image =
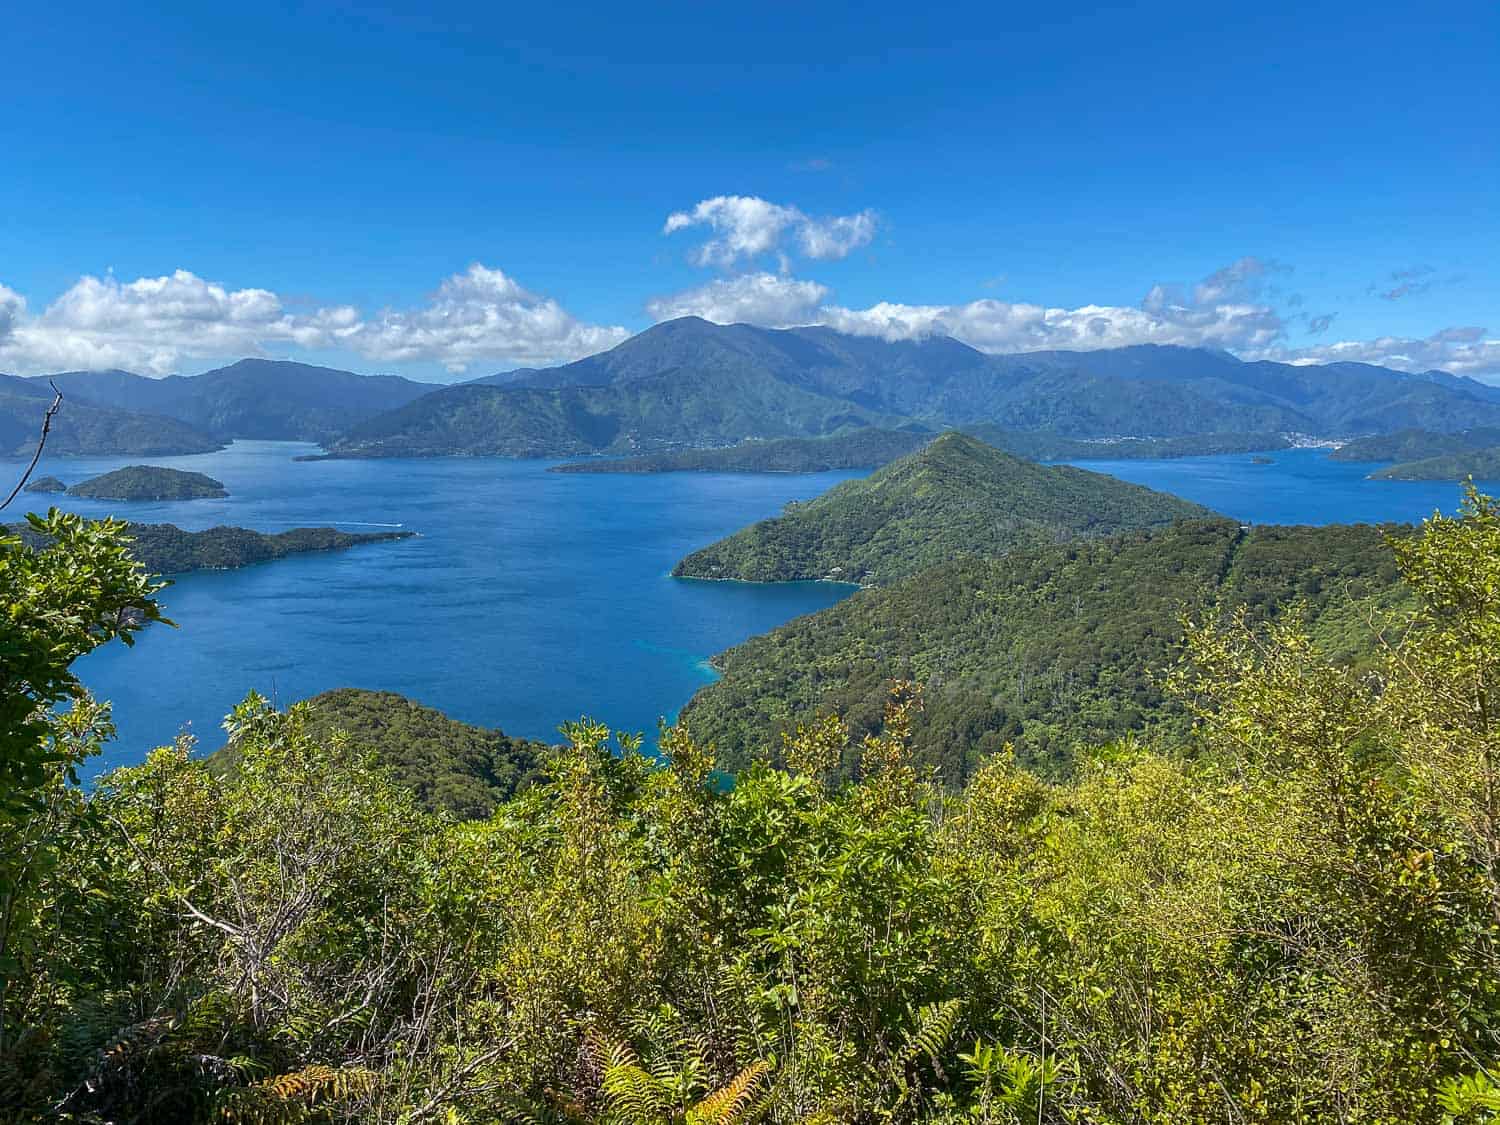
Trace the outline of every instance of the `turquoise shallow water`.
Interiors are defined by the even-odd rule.
[[[559,723],[586,713],[621,729],[651,732],[712,678],[707,656],[848,595],[850,588],[817,582],[770,586],[672,580],[668,569],[690,550],[859,473],[771,474],[564,475],[545,472],[548,463],[471,459],[293,462],[291,456],[314,448],[290,443],[240,442],[219,453],[151,461],[209,473],[226,483],[231,495],[223,500],[117,505],[62,497],[59,504],[88,515],[115,514],[195,529],[227,523],[273,532],[295,526],[402,527],[419,532],[417,539],[294,558],[234,571],[181,575],[162,597],[179,629],[148,629],[133,650],[112,644],[80,662],[82,678],[99,697],[112,700],[120,737],[96,767],[134,763],[184,729],[217,747],[221,716],[252,687],[284,703],[341,685],[400,691],[459,718],[530,737],[551,738]],[[1340,464],[1318,449],[1275,452],[1273,465],[1255,466],[1246,455],[1163,461],[1087,462],[1085,467],[1177,493],[1243,521],[1308,523],[1409,520],[1456,507],[1459,488],[1451,484],[1367,481],[1371,466]],[[127,458],[54,459],[40,469],[70,483],[129,462]]]

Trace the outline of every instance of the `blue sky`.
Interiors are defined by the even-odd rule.
[[[320,5],[29,5],[6,14],[5,111],[0,117],[0,371],[120,366],[155,374],[198,370],[243,354],[281,355],[440,380],[578,357],[679,312],[768,324],[819,323],[898,339],[943,330],[994,352],[1154,341],[1218,345],[1248,356],[1363,359],[1500,377],[1500,8],[1481,3],[1059,7],[927,5],[394,6],[357,15]]]

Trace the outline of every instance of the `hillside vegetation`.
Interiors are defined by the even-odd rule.
[[[1391,480],[1438,480],[1461,481],[1471,477],[1478,480],[1500,480],[1500,445],[1399,463],[1371,474],[1372,479]]]
[[[1336,460],[1358,462],[1394,461],[1407,462],[1475,451],[1500,444],[1500,427],[1483,427],[1449,432],[1434,432],[1429,430],[1408,428],[1387,434],[1364,437],[1347,442],[1332,452],[1330,456]]]
[[[1181,615],[1216,620],[1243,606],[1257,619],[1278,616],[1296,601],[1332,656],[1350,660],[1368,643],[1368,622],[1358,617],[1397,596],[1398,573],[1382,527],[1262,527],[1244,530],[1230,520],[1190,521],[1165,529],[1016,552],[998,559],[965,559],[937,564],[888,589],[863,591],[837,605],[791,622],[713,658],[722,679],[701,689],[680,716],[696,736],[718,748],[723,768],[739,771],[755,760],[782,762],[780,736],[825,714],[838,714],[859,737],[878,729],[889,684],[909,678],[927,684],[926,706],[912,733],[916,760],[953,785],[968,779],[987,756],[1012,743],[1021,761],[1052,777],[1068,772],[1076,744],[1100,744],[1166,724],[1163,734],[1182,735],[1184,711],[1170,703],[1161,681],[1183,637]]]
[[[493,455],[537,457],[670,452],[763,439],[819,437],[862,426],[934,431],[984,425],[1011,432],[1041,432],[1058,439],[1307,433],[1333,436],[1384,431],[1415,424],[1437,431],[1500,423],[1500,389],[1436,371],[1418,375],[1355,363],[1305,366],[1243,362],[1224,352],[1165,346],[991,356],[944,336],[906,342],[845,335],[826,328],[765,329],[744,325],[717,325],[689,316],[654,326],[608,351],[556,368],[510,372],[440,391],[352,428],[329,448],[335,456]]]
[[[355,737],[335,736],[307,703],[279,712],[252,695],[227,719],[238,766],[214,771],[182,741],[83,790],[69,778],[109,738],[109,716],[77,683],[72,662],[156,616],[155,591],[123,549],[118,528],[55,513],[35,526],[53,544],[41,552],[0,540],[0,850],[7,910],[0,934],[0,1101],[15,1120],[222,1122],[542,1122],[578,1125],[963,1125],[1484,1124],[1500,1102],[1500,955],[1495,698],[1500,689],[1500,511],[1473,494],[1463,510],[1393,544],[1405,586],[1393,646],[1354,670],[1329,661],[1298,623],[1229,615],[1192,630],[1163,683],[1184,713],[1181,744],[1125,738],[1085,755],[1068,781],[1046,782],[996,753],[954,790],[930,785],[915,740],[946,682],[891,684],[877,734],[863,739],[834,717],[787,732],[782,768],[755,764],[724,786],[707,747],[680,730],[665,735],[663,764],[591,721],[572,724],[538,780],[479,821],[434,814]],[[1188,586],[1239,529],[1209,522],[1135,537],[1174,550],[1120,570],[1064,571],[1031,598],[1058,624],[1106,578]],[[1297,529],[1232,551],[1224,587],[1302,589],[1305,559],[1338,560],[1338,547]],[[1307,593],[1325,620],[1343,594],[1330,569]],[[1079,560],[1132,549],[1088,541],[1069,548]],[[359,700],[347,724],[377,726]],[[415,716],[413,742],[435,728]]]
[[[960,555],[992,555],[1023,545],[1167,524],[1176,519],[1205,516],[1207,509],[1169,495],[1076,468],[1040,466],[999,451],[977,439],[949,432],[919,451],[859,480],[845,482],[812,501],[794,505],[782,516],[756,524],[687,557],[672,570],[676,576],[763,581],[826,579],[883,584]]]
[[[112,407],[161,415],[221,439],[238,438],[276,440],[326,441],[364,419],[400,406],[437,388],[395,376],[367,376],[325,367],[280,360],[247,359],[197,375],[150,378],[123,371],[72,372],[49,376],[67,395]],[[33,381],[45,388],[45,379]]]
[[[543,766],[557,751],[543,743],[509,737],[501,731],[460,722],[397,693],[339,688],[306,700],[308,735],[325,743],[340,737],[347,752],[382,769],[427,812],[467,819],[487,819],[499,806],[545,778]],[[231,743],[211,756],[212,767],[219,775],[230,776],[244,765],[240,748]]]
[[[155,466],[135,465],[96,476],[70,486],[67,491],[69,495],[94,499],[130,501],[170,501],[226,497],[228,493],[221,482],[205,474]]]
[[[60,412],[54,417],[46,448],[50,456],[94,455],[162,456],[211,452],[223,447],[224,442],[174,418],[102,405],[68,391]],[[38,442],[43,416],[55,396],[46,383],[0,375],[0,456],[29,456]]]

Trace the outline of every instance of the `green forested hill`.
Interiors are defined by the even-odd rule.
[[[97,499],[129,501],[155,501],[221,498],[229,495],[222,483],[205,474],[155,466],[136,465],[129,466],[93,477],[68,487],[68,493],[74,496]]]
[[[540,764],[552,751],[547,744],[509,737],[501,731],[460,722],[397,693],[340,688],[309,699],[312,733],[324,738],[337,729],[346,733],[357,748],[367,750],[430,811],[443,811],[465,819],[487,817],[499,805],[541,778]]]
[[[1491,447],[1471,450],[1398,463],[1371,474],[1373,479],[1394,480],[1445,480],[1460,481],[1470,477],[1480,480],[1500,479],[1500,445]]]
[[[523,457],[572,456],[700,445],[729,445],[748,437],[767,438],[820,435],[894,421],[853,404],[816,394],[754,372],[716,371],[697,373],[669,371],[651,378],[603,386],[513,387],[472,384],[440,390],[354,428],[330,447],[333,455],[351,457],[478,455]]]
[[[861,480],[849,481],[775,519],[762,521],[685,558],[672,571],[676,576],[767,581],[829,578],[860,583],[885,583],[959,555],[991,555],[1022,545],[1159,525],[1209,514],[1205,508],[1168,495],[1074,467],[1038,465],[999,451],[977,439],[949,432],[919,451]]]
[[[877,728],[891,680],[909,678],[926,683],[926,708],[915,729],[919,757],[953,783],[964,780],[984,756],[1014,741],[1023,759],[1048,774],[1062,771],[1074,742],[1104,742],[1170,717],[1158,674],[1171,664],[1181,634],[1180,613],[1200,615],[1243,604],[1262,617],[1275,614],[1300,597],[1334,651],[1360,646],[1344,634],[1368,635],[1361,615],[1371,599],[1395,595],[1398,574],[1382,528],[1367,526],[1241,528],[1228,520],[1188,521],[1166,529],[1011,553],[1000,559],[961,559],[930,568],[890,588],[864,591],[826,610],[794,621],[716,657],[723,679],[702,689],[681,714],[695,736],[717,745],[724,768],[740,769],[756,758],[776,757],[780,733],[829,710],[845,717],[858,734]]]
[[[1500,444],[1500,427],[1484,427],[1451,432],[1440,432],[1409,428],[1386,434],[1359,438],[1342,445],[1329,456],[1336,460],[1358,462],[1392,461],[1407,462],[1475,451]]]

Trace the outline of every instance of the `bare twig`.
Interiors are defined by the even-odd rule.
[[[44,449],[54,416],[59,412],[63,399],[62,393],[50,379],[49,383],[56,397],[44,413],[40,435],[35,451],[27,468],[9,495],[0,506],[0,510],[6,508],[20,492],[27,482],[38,463]]]

